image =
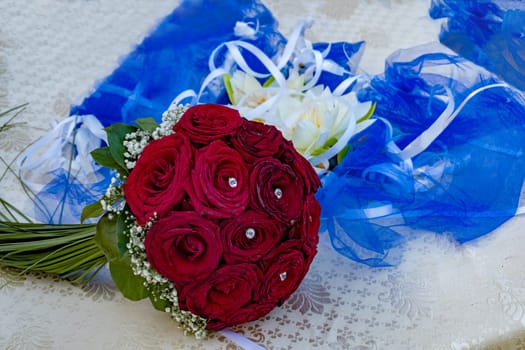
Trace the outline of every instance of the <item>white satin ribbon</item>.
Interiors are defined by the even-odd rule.
[[[229,329],[224,329],[218,332],[219,333],[226,337],[233,342],[241,347],[246,350],[265,350],[265,348],[248,339],[244,336]]]
[[[210,71],[209,75],[204,80],[198,93],[192,93],[191,90],[186,90],[176,97],[171,104],[173,106],[184,99],[189,97],[193,97],[193,104],[198,103],[204,91],[214,79],[229,73],[230,68],[235,64],[246,73],[254,77],[263,79],[273,76],[277,85],[284,90],[286,90],[286,79],[281,71],[292,59],[294,55],[303,59],[307,59],[309,62],[300,62],[311,65],[313,75],[303,89],[303,91],[310,89],[317,84],[320,76],[323,71],[328,71],[332,73],[341,75],[349,72],[331,60],[324,59],[329,52],[330,45],[322,53],[312,48],[312,44],[304,38],[304,31],[313,24],[313,20],[309,18],[299,22],[289,38],[282,53],[276,63],[257,47],[245,41],[237,40],[226,42],[221,44],[212,51],[208,63]],[[267,72],[259,72],[252,69],[245,59],[240,49],[247,51],[257,59]],[[219,55],[224,48],[228,50],[222,67],[217,67],[215,63]],[[235,27],[241,27],[238,22]]]
[[[401,151],[395,142],[391,141],[387,144],[387,150],[393,155],[398,156],[400,161],[399,166],[413,174],[418,170],[413,168],[412,158],[416,156],[428,148],[446,129],[450,124],[460,113],[469,101],[471,101],[474,97],[487,90],[497,88],[510,88],[509,84],[501,83],[497,83],[484,86],[477,89],[468,94],[456,109],[455,107],[454,98],[450,90],[446,89],[448,99],[448,103],[446,108],[432,124]],[[376,207],[356,209],[345,212],[356,218],[360,217],[370,219],[376,219],[382,217],[396,215],[396,212],[390,203]],[[391,139],[393,131],[389,123],[386,119],[378,118],[383,120],[387,126],[387,139]],[[516,209],[516,215],[520,215],[525,214],[525,206],[521,206]],[[374,166],[363,171],[363,177],[367,177],[369,173],[374,172]],[[389,176],[388,173],[381,173],[385,176]],[[342,83],[348,84],[346,81]]]
[[[245,41],[235,40],[221,44],[212,51],[208,63],[210,72],[203,82],[198,93],[191,90],[187,90],[178,95],[171,104],[171,109],[185,99],[192,98],[192,104],[198,103],[205,89],[217,78],[228,74],[234,64],[241,70],[254,77],[262,79],[273,77],[276,84],[271,97],[253,109],[243,112],[246,118],[252,120],[257,118],[287,95],[292,94],[301,94],[317,85],[323,71],[341,75],[350,72],[334,62],[324,58],[330,53],[331,44],[321,52],[313,49],[312,44],[304,38],[304,31],[313,24],[313,20],[309,18],[300,22],[290,36],[282,53],[275,62],[257,47]],[[319,175],[327,172],[329,159],[341,152],[355,132],[356,117],[348,117],[348,124],[343,134],[333,146],[320,155],[309,158]],[[300,63],[308,67],[304,74],[310,78],[299,91],[287,89],[286,79],[281,70],[292,61],[296,65]],[[342,81],[332,93],[336,96],[343,96],[348,89],[359,80],[360,76],[352,76]],[[264,72],[255,71],[244,58],[241,49],[255,57],[264,68]],[[222,67],[217,67],[215,63],[223,49],[228,50]],[[282,121],[265,116],[266,122],[273,125],[280,126]],[[235,27],[242,32],[246,32],[246,27],[238,22]],[[251,30],[250,36],[256,35]],[[242,106],[243,100],[237,103]]]
[[[436,140],[439,136],[458,115],[470,100],[485,90],[496,88],[508,88],[509,85],[502,83],[497,83],[484,86],[473,91],[464,99],[457,109],[454,110],[454,102],[452,94],[450,90],[446,89],[449,101],[447,107],[428,129],[423,132],[400,152],[398,154],[399,157],[405,160],[411,158],[424,151],[432,142]]]
[[[19,170],[19,177],[33,192],[37,192],[54,179],[54,170],[61,169],[72,174],[82,183],[87,184],[97,182],[101,180],[96,172],[101,167],[93,161],[90,152],[99,147],[107,140],[103,126],[95,116],[88,115],[82,116],[71,116],[56,124],[53,129],[27,148],[17,159],[17,163]]]

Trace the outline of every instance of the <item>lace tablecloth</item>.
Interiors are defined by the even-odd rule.
[[[430,233],[407,244],[401,265],[394,268],[370,268],[344,259],[323,244],[305,281],[289,301],[260,320],[235,328],[238,333],[268,349],[436,349],[525,348],[525,279],[522,272],[525,238],[520,232],[525,224],[524,217],[516,217],[488,236],[460,247]],[[7,164],[29,143],[51,128],[52,122],[67,117],[70,105],[77,103],[104,77],[116,67],[121,57],[131,50],[157,22],[179,4],[177,0],[35,0],[31,1],[3,0],[0,5],[0,110],[28,102],[28,108],[14,120],[21,124],[0,135],[0,155]],[[105,275],[83,287],[77,287],[53,277],[35,274],[22,276],[16,271],[3,268],[0,275],[0,349],[237,349],[237,345],[221,334],[212,334],[207,340],[199,341],[183,336],[166,314],[153,310],[148,301],[131,302],[123,298]],[[381,73],[385,57],[395,50],[437,40],[440,24],[427,17],[428,2],[417,0],[329,0],[309,2],[266,0],[265,3],[279,21],[281,32],[287,36],[300,18],[311,16],[317,21],[306,36],[312,41],[368,41],[360,69],[369,73]],[[0,193],[6,199],[23,206],[23,192],[13,177],[8,175],[0,182]]]

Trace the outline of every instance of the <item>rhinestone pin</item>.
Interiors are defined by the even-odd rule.
[[[232,177],[231,177],[228,179],[228,183],[231,188],[233,188],[237,187],[238,183],[236,178]]]
[[[254,238],[256,233],[254,229],[252,228],[248,228],[245,232],[245,234],[246,238],[251,239],[253,239]]]
[[[283,193],[281,189],[280,188],[276,188],[274,191],[275,196],[279,199],[281,199],[283,195]]]
[[[281,281],[282,281],[286,280],[287,276],[287,273],[285,272],[283,272],[279,274],[279,277]]]

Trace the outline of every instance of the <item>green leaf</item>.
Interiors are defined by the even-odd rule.
[[[12,112],[19,110],[20,110],[26,107],[29,103],[25,103],[11,108],[5,111],[1,112],[0,113],[0,117],[6,116],[7,115]]]
[[[275,80],[274,76],[270,76],[263,84],[262,86],[265,87],[269,87]]]
[[[152,132],[157,129],[159,125],[153,118],[149,117],[147,118],[143,118],[135,120],[136,125],[143,131]]]
[[[100,202],[95,202],[83,208],[83,210],[81,216],[81,223],[84,223],[85,220],[91,218],[96,218],[103,214],[104,210]]]
[[[124,215],[120,215],[117,224],[117,249],[119,253],[121,256],[125,255],[128,251],[127,245],[128,241],[128,237],[125,233],[125,226]]]
[[[231,82],[231,75],[227,74],[226,73],[223,77],[223,81],[226,89],[229,100],[231,104],[235,104],[234,98],[234,94]]]
[[[154,308],[160,311],[164,312],[166,308],[170,306],[169,302],[159,297],[159,291],[155,289],[150,289],[149,294],[149,298]]]
[[[118,246],[118,238],[120,231],[123,231],[124,227],[124,220],[121,214],[117,216],[108,213],[101,218],[97,224],[96,229],[96,233],[94,239],[97,244],[103,252],[106,257],[109,261],[120,258],[122,255]]]
[[[91,153],[92,158],[99,164],[102,166],[112,169],[114,169],[118,170],[120,167],[113,157],[113,156],[109,147],[103,147],[93,150]]]
[[[136,301],[143,299],[149,296],[149,292],[144,284],[145,280],[142,277],[134,275],[131,266],[131,260],[129,254],[122,257],[109,263],[109,268],[112,278],[116,285],[125,297],[131,300]]]
[[[117,123],[110,126],[106,129],[108,140],[109,148],[112,156],[116,163],[125,171],[124,176],[128,173],[124,159],[124,154],[126,150],[124,145],[123,145],[126,135],[134,132],[138,129],[133,126],[121,123]]]
[[[317,156],[325,152],[327,150],[323,147],[318,149],[317,149],[310,154],[313,156]]]
[[[25,108],[28,104],[29,103],[25,103],[25,104],[20,105],[3,112],[0,112],[0,118],[8,115],[11,113],[16,111],[16,113],[9,118],[4,124],[0,125],[0,132],[9,130],[11,128],[16,126],[17,125],[25,124],[25,122],[16,123],[12,123],[12,122]]]
[[[347,144],[337,155],[337,163],[340,164],[346,155],[347,155],[349,151],[349,147]]]
[[[316,150],[311,153],[312,156],[317,156],[323,153],[329,149],[331,147],[337,143],[338,139],[334,137],[332,137],[328,139],[322,147]]]
[[[358,119],[356,123],[358,124],[370,118],[374,113],[376,107],[376,103],[373,103],[367,113],[362,117]]]
[[[112,278],[119,289],[126,298],[133,300],[140,300],[148,297],[149,293],[147,289],[144,285],[144,279],[139,276],[135,276],[131,268],[131,260],[126,248],[121,246],[123,241],[125,224],[123,215],[117,215],[110,219],[110,214],[106,214],[99,221],[97,225],[97,231],[95,235],[95,241],[102,250],[109,261],[109,267]]]

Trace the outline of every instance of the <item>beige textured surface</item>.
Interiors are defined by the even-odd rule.
[[[522,271],[524,238],[519,232],[525,223],[523,218],[515,218],[489,236],[460,247],[428,234],[410,243],[399,268],[373,269],[344,260],[324,245],[300,290],[281,308],[262,319],[235,329],[253,341],[271,349],[436,349],[525,348],[525,282]],[[96,83],[115,68],[119,58],[131,50],[156,22],[175,7],[178,1],[142,0],[33,0],[30,4],[16,0],[0,1],[0,108],[27,102],[31,103],[18,120],[28,124],[11,130],[8,137],[0,134],[0,156],[9,161],[28,143],[50,128],[50,120],[66,118],[70,105],[85,96]],[[123,299],[103,277],[82,289],[43,275],[19,277],[14,271],[3,270],[0,278],[0,320],[0,349],[236,349],[235,345],[219,334],[205,341],[196,341],[183,336],[165,314],[153,310],[147,302],[134,303]],[[300,18],[311,16],[317,21],[306,37],[313,41],[368,41],[361,68],[365,73],[381,72],[385,57],[395,50],[436,40],[440,25],[426,17],[428,2],[421,0],[329,0],[310,2],[267,0],[266,4],[280,22],[281,31],[287,36]],[[20,204],[21,192],[11,177],[0,184],[1,195]]]

